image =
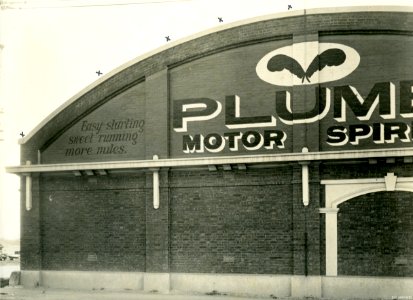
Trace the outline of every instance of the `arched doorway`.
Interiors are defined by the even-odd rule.
[[[407,177],[399,178],[392,173],[389,173],[383,178],[351,179],[345,180],[322,180],[321,184],[325,185],[325,207],[320,209],[320,213],[325,213],[325,217],[326,265],[326,276],[337,276],[338,270],[338,241],[337,218],[339,210],[339,205],[351,199],[372,193],[385,191],[386,192],[402,191],[409,192],[413,192],[413,177]]]

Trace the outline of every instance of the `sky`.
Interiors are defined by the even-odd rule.
[[[19,149],[18,140],[22,131],[26,135],[58,107],[81,90],[99,79],[97,70],[105,74],[136,57],[167,44],[166,36],[175,41],[193,34],[225,24],[253,17],[287,11],[323,7],[387,5],[412,6],[411,0],[359,0],[355,1],[265,0],[26,0],[0,0],[0,131],[0,186],[0,239],[18,239],[20,234],[19,199],[19,183],[18,176],[4,173],[4,167],[19,165]],[[220,23],[218,17],[222,18],[224,23]]]

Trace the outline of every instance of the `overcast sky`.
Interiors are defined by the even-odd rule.
[[[169,36],[174,41],[192,34],[221,25],[217,17],[223,18],[224,24],[256,16],[288,11],[288,4],[296,11],[309,8],[363,5],[394,5],[407,6],[412,5],[411,0],[373,1],[359,0],[355,1],[253,0],[184,0],[180,1],[144,0],[9,0],[0,1],[0,44],[4,46],[0,53],[0,108],[5,112],[0,114],[0,127],[3,131],[0,144],[0,238],[13,239],[19,238],[19,182],[17,176],[4,174],[4,165],[19,165],[19,149],[17,141],[21,132],[27,134],[60,105],[81,90],[99,78],[95,71],[100,70],[104,74],[124,63],[142,54],[166,44],[165,36]]]

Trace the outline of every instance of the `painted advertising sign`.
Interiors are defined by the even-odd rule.
[[[173,155],[180,156],[214,154],[240,154],[293,152],[312,143],[318,145],[309,151],[412,147],[413,97],[413,59],[410,54],[413,47],[413,38],[404,36],[374,35],[325,37],[318,41],[302,42],[280,41],[234,49],[195,62],[172,71],[172,105]],[[306,130],[303,141],[293,137]],[[186,89],[184,83],[194,88]]]
[[[321,36],[318,41],[293,42],[289,39],[247,45],[212,54],[169,69],[164,80],[153,81],[156,76],[129,89],[108,101],[88,114],[79,118],[41,153],[43,163],[151,159],[153,154],[164,153],[162,157],[192,157],[226,155],[267,154],[301,152],[305,146],[310,152],[412,147],[413,99],[413,37],[405,35],[366,34],[362,35]],[[157,141],[155,149],[151,149],[149,141]],[[153,114],[157,109],[166,113]],[[162,90],[168,93],[157,93]]]
[[[144,89],[144,85],[138,85],[111,100],[79,120],[42,153],[42,163],[65,162],[72,162],[76,161],[83,162],[91,161],[144,159],[145,151],[145,113],[144,109],[145,104]]]

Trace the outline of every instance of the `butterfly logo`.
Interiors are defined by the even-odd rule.
[[[299,43],[277,49],[265,55],[258,63],[256,69],[257,75],[263,80],[274,85],[285,86],[289,86],[315,84],[337,80],[349,75],[356,69],[360,61],[360,57],[357,51],[352,48],[345,45],[333,43],[320,43],[315,41]],[[310,62],[307,66],[306,62]]]

